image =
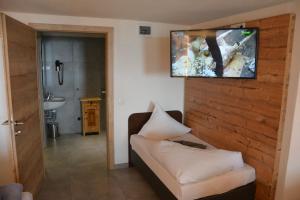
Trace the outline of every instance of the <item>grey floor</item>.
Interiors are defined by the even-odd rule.
[[[50,141],[44,153],[46,169],[46,176],[37,200],[158,200],[157,196],[139,173],[133,168],[128,168],[109,171],[106,168],[106,148],[105,135],[91,135],[84,137],[78,134],[71,134],[59,137],[56,141],[52,142]]]

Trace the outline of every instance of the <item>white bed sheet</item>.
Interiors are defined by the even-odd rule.
[[[201,181],[194,183],[186,184],[182,184],[178,183],[174,177],[151,156],[150,150],[156,141],[147,139],[145,137],[137,135],[132,135],[130,139],[130,144],[132,145],[132,149],[136,152],[160,179],[173,194],[179,200],[191,200],[213,195],[220,194],[224,193],[236,188],[247,184],[255,180],[255,169],[248,165],[238,170],[231,171],[222,175],[211,178],[207,180]],[[208,145],[208,148],[215,148],[210,145],[196,137],[191,134],[186,134],[179,139],[190,141],[197,142]]]

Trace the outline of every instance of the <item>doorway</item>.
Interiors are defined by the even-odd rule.
[[[86,128],[82,126],[85,116],[81,106],[84,102],[84,100],[89,99],[97,105],[99,113],[96,120],[100,122],[95,128],[93,132],[103,135],[106,135],[106,126],[105,77],[105,39],[103,36],[71,33],[67,34],[61,33],[45,32],[41,32],[39,36],[41,76],[44,103],[44,111],[46,120],[46,124],[45,128],[47,133],[44,138],[50,140],[56,137],[55,132],[51,134],[51,125],[55,124],[59,131],[60,135],[73,134],[82,133]]]
[[[106,168],[106,133],[105,70],[105,38],[103,35],[51,32],[38,32],[38,45],[40,62],[41,92],[43,101],[44,127],[44,137],[45,150],[44,154],[45,160],[46,173],[54,173],[61,168],[70,167],[90,166],[98,162],[99,169]]]
[[[114,157],[113,126],[113,72],[112,68],[113,36],[113,28],[109,27],[88,26],[70,25],[41,24],[31,23],[30,26],[36,30],[40,32],[44,33],[45,36],[50,36],[71,37],[87,38],[92,40],[92,38],[96,39],[100,39],[104,40],[104,50],[105,54],[104,63],[105,67],[104,68],[105,73],[103,74],[105,78],[105,89],[100,88],[100,94],[98,95],[105,99],[102,101],[100,106],[104,106],[101,104],[105,104],[105,113],[102,109],[102,115],[106,115],[102,118],[107,119],[101,121],[102,127],[106,129],[106,142],[107,166],[110,170],[114,168]],[[79,119],[77,116],[78,121],[83,119]],[[58,77],[58,74],[55,75]]]

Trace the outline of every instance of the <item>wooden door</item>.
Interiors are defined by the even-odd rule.
[[[4,39],[4,46],[5,64],[8,93],[8,100],[10,117],[9,122],[11,126],[12,135],[15,153],[16,165],[16,181],[22,183],[24,186],[24,190],[31,192],[36,195],[40,186],[44,173],[43,159],[40,118],[39,113],[39,97],[38,82],[37,63],[36,40],[36,31],[28,26],[17,21],[5,15],[1,15]]]
[[[16,181],[14,158],[13,154],[12,141],[10,132],[10,128],[6,122],[9,118],[8,101],[7,102],[6,76],[4,66],[4,56],[3,33],[1,19],[0,21],[0,185],[7,184]]]

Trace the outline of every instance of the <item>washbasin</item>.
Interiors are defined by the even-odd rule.
[[[65,98],[63,97],[52,97],[51,99],[47,100],[44,101],[44,110],[51,110],[56,109],[64,105],[65,103]]]

